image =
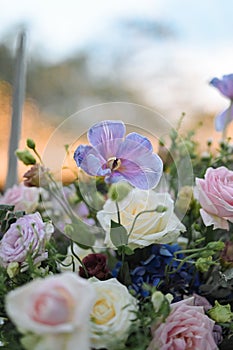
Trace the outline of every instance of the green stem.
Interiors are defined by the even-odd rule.
[[[115,204],[116,203],[117,212],[118,222],[120,225],[121,223],[120,214],[120,210],[118,202],[116,200]]]
[[[33,150],[35,154],[38,158],[42,166],[43,165],[44,167],[44,165],[43,161],[41,157],[37,151],[36,148],[33,148]]]
[[[89,279],[89,275],[87,270],[81,259],[79,257],[74,251],[74,243],[71,239],[71,251],[73,255],[79,262],[83,268],[87,279],[88,277]]]
[[[145,213],[149,213],[154,212],[158,209],[157,208],[150,210],[146,210],[139,213],[135,216],[133,223],[129,232],[128,236],[130,236],[130,235],[132,232],[136,223],[136,221],[140,215],[144,214]]]

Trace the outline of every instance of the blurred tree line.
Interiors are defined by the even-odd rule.
[[[27,75],[26,94],[28,98],[32,98],[43,112],[53,115],[59,118],[66,117],[80,109],[96,103],[114,101],[140,101],[140,99],[134,91],[118,80],[115,80],[111,77],[104,75],[93,74],[90,65],[90,52],[82,52],[72,57],[61,62],[52,64],[34,57],[28,57],[27,68]],[[6,81],[13,85],[14,73],[14,64],[15,60],[14,55],[10,49],[6,44],[0,43],[0,80]]]
[[[119,23],[113,24],[113,29],[117,35],[116,43],[113,39],[109,47],[101,38],[94,44],[64,60],[56,63],[50,63],[35,52],[28,56],[27,63],[27,73],[26,96],[33,99],[44,113],[56,116],[56,118],[65,118],[71,114],[82,108],[88,107],[94,104],[117,101],[133,102],[143,104],[143,93],[139,94],[138,89],[134,89],[131,84],[127,84],[127,79],[124,75],[124,67],[131,64],[131,61],[137,53],[141,51],[144,45],[152,45],[155,40],[163,40],[175,36],[169,25],[158,23],[155,21],[147,19],[138,18],[125,20]],[[0,79],[13,84],[14,62],[14,53],[10,46],[13,39],[11,34],[10,40],[0,43]],[[99,62],[94,61],[96,56]]]

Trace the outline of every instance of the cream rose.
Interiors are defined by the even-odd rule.
[[[107,348],[111,348],[111,344],[118,342],[123,343],[127,340],[130,326],[133,319],[135,319],[135,312],[137,309],[137,301],[129,292],[127,288],[114,278],[104,281],[100,281],[95,278],[89,279],[93,285],[97,295],[95,301],[91,314],[91,343],[92,347],[98,349]]]
[[[44,279],[35,280],[10,292],[6,297],[6,309],[8,314],[12,321],[23,334],[32,333],[38,335],[38,339],[30,350],[37,350],[41,349],[48,350],[61,349],[72,350],[76,349],[90,350],[89,339],[89,318],[95,295],[93,286],[84,279],[73,273],[68,272],[63,274],[54,276],[50,276]]]
[[[137,189],[133,189],[119,204],[121,224],[126,228],[129,234],[136,216],[141,212],[156,209],[156,211],[144,213],[138,216],[133,229],[129,237],[129,246],[133,249],[135,248],[148,246],[155,243],[162,243],[164,244],[176,241],[180,233],[181,232],[185,231],[185,226],[182,224],[174,213],[174,204],[171,196],[167,193],[157,193],[152,190],[146,191]],[[105,242],[108,247],[113,247],[110,236],[110,230],[111,220],[118,222],[116,203],[110,199],[106,201],[106,202],[102,210],[97,213],[97,217],[101,225],[106,232]]]

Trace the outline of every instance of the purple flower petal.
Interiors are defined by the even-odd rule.
[[[98,149],[99,153],[107,160],[109,158],[114,156],[117,150],[119,145],[122,141],[125,134],[125,126],[123,122],[117,121],[108,120],[95,124],[88,132],[88,140],[94,147]]]
[[[116,171],[111,174],[107,181],[110,182],[116,182],[122,180],[120,179],[124,179],[132,185],[140,189],[147,190],[147,189],[155,187],[159,181],[161,176],[162,166],[160,158],[153,154],[149,154],[149,158],[147,154],[144,159],[137,160],[137,162],[125,159],[121,159],[121,167]],[[150,164],[150,167],[147,165]]]
[[[142,145],[148,149],[148,150],[152,152],[153,150],[153,148],[151,142],[145,137],[135,132],[131,133],[127,135],[125,140],[130,140],[134,142],[136,142]]]
[[[122,121],[104,121],[93,126],[88,133],[88,138],[93,147],[80,145],[75,152],[74,158],[78,166],[82,168],[88,175],[104,176],[107,183],[112,183],[124,180],[141,189],[147,189],[155,187],[159,181],[162,173],[163,164],[159,156],[153,153],[153,148],[150,141],[146,138],[136,133],[132,133],[127,136],[125,140],[123,139],[125,132],[125,127]]]
[[[82,168],[86,173],[92,176],[104,176],[109,173],[112,171],[109,169],[102,169],[103,165],[107,162],[101,156],[93,147],[85,145],[80,145],[76,150],[74,154],[74,158],[78,166]]]
[[[223,95],[231,99],[233,99],[233,74],[228,74],[230,75],[225,75],[221,78],[223,79],[213,78],[210,82],[210,84],[217,88]]]
[[[155,187],[158,183],[162,174],[163,164],[159,156],[158,156],[148,149],[148,147],[145,147],[143,141],[141,144],[129,138],[124,141],[120,146],[116,157],[121,159],[121,165],[119,169],[117,169],[132,185],[137,187],[141,189],[147,189]]]
[[[218,115],[216,116],[215,123],[215,127],[216,131],[223,131],[228,124],[233,120],[233,105],[232,105],[224,111]]]
[[[88,145],[80,145],[80,147],[79,145],[75,151],[74,156],[74,160],[75,160],[78,167],[81,167],[81,165],[83,161],[83,160],[92,149],[92,147]]]

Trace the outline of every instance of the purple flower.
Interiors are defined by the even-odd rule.
[[[104,176],[106,183],[115,183],[123,180],[140,189],[147,189],[155,187],[159,182],[162,172],[163,165],[159,156],[153,153],[153,148],[151,142],[146,138],[134,132],[129,134],[124,138],[126,129],[124,123],[120,121],[108,121],[108,120],[96,124],[89,129],[87,137],[91,145],[81,145],[75,150],[74,157],[78,167],[82,168],[86,173],[92,176]]]
[[[16,222],[12,224],[8,230],[4,235],[0,243],[0,264],[6,268],[10,262],[17,262],[20,264],[26,263],[27,257],[29,253],[34,262],[37,263],[46,259],[47,257],[47,253],[45,250],[45,243],[49,240],[53,230],[52,224],[43,222],[40,214],[37,212],[33,214],[29,214],[19,218]]]
[[[223,131],[226,127],[233,119],[233,74],[228,74],[230,75],[225,75],[221,78],[223,79],[213,78],[210,82],[210,84],[217,88],[223,95],[231,100],[230,106],[216,117],[215,124],[216,130],[219,131]]]

